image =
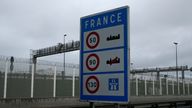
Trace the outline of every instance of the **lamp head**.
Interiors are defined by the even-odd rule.
[[[176,45],[179,43],[175,42],[173,43]]]

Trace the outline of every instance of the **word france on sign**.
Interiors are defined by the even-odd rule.
[[[99,102],[114,102],[119,103],[125,102],[125,103],[129,101],[129,76],[130,54],[129,49],[130,45],[129,41],[129,7],[127,6],[122,7],[107,11],[87,16],[81,18],[80,21],[81,28],[80,29],[80,39],[81,43],[80,54],[80,101]]]

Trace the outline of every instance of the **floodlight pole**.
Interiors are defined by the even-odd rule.
[[[65,51],[63,53],[63,74],[65,77]],[[65,37],[68,35],[64,34],[64,38],[63,43],[64,43],[63,45],[64,51],[66,48],[65,41]]]
[[[178,71],[178,61],[177,48],[178,43],[176,42],[174,42],[176,49],[176,73],[177,81],[177,85],[178,89],[177,87],[178,91],[178,96],[180,93],[179,88],[179,84]]]

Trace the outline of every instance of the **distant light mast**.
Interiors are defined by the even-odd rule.
[[[176,73],[177,83],[178,95],[180,94],[179,88],[179,84],[178,71],[178,61],[177,48],[178,43],[176,42],[172,42],[175,44],[176,52],[176,57],[175,55],[176,59]]]

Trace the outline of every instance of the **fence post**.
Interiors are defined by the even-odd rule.
[[[190,86],[190,82],[188,82],[188,95],[190,95],[190,88],[189,88]]]
[[[76,96],[75,95],[75,67],[73,67],[73,71],[72,80],[72,97]]]
[[[160,84],[160,95],[162,95],[162,87],[161,76],[159,80],[160,82],[159,86]]]
[[[56,75],[57,69],[56,71],[56,66],[55,64],[54,71],[54,77],[53,81],[54,79],[53,90],[53,97],[56,97]]]
[[[136,76],[136,96],[138,96],[138,78]]]
[[[153,79],[153,95],[155,95],[155,89],[154,78]]]
[[[183,69],[182,72],[182,85],[183,91],[183,95],[185,95],[185,73]]]
[[[34,90],[33,92],[34,88],[34,67],[35,67],[33,62],[32,67],[31,80],[31,98],[33,98],[33,94]]]
[[[145,97],[147,94],[147,82],[145,78],[144,82],[145,88]]]
[[[174,91],[175,87],[174,89],[174,80],[172,78],[172,88],[173,96],[175,94]]]
[[[168,92],[169,84],[168,86],[169,82],[168,84],[169,81],[167,77],[166,79],[166,93],[168,96]]]
[[[3,98],[6,98],[7,92],[7,81],[8,67],[8,59],[6,59],[5,73],[4,76],[4,93]]]
[[[37,58],[34,57],[32,60],[33,60],[32,66],[31,79],[31,98],[35,97],[34,96],[34,75],[36,72],[36,68]]]
[[[183,78],[183,95],[185,95],[185,80]]]
[[[177,84],[178,88],[177,86],[178,91],[178,95],[180,95],[180,80],[179,78]]]

